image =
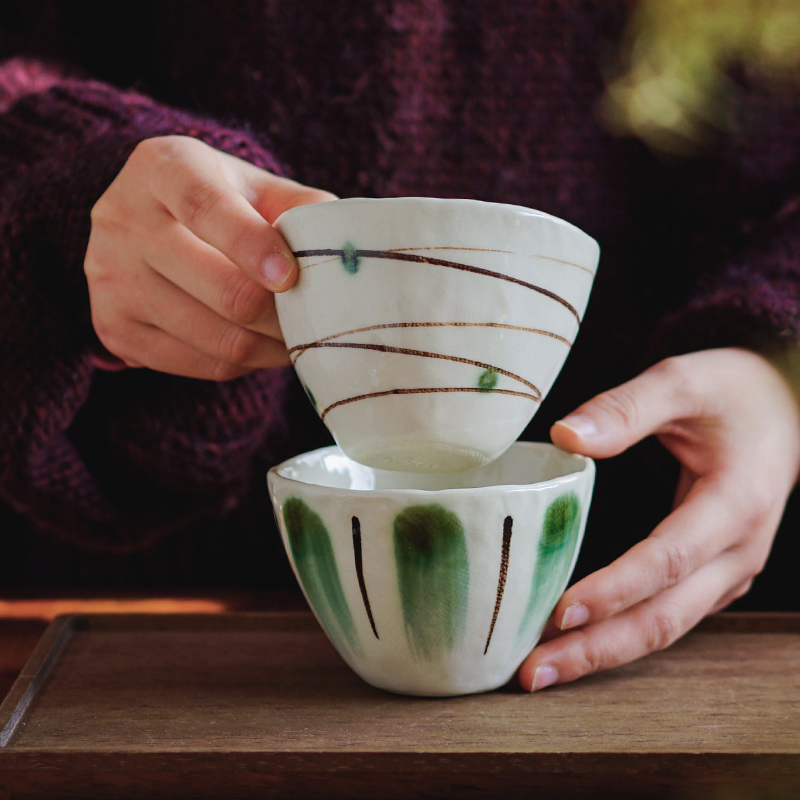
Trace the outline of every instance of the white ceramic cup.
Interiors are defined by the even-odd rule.
[[[519,437],[554,382],[574,341],[587,304],[600,252],[595,240],[567,222],[528,208],[475,201],[421,198],[343,200],[297,207],[282,214],[275,224],[299,260],[301,274],[294,288],[275,296],[280,325],[297,372],[312,402],[342,450],[355,460],[377,468],[431,473],[469,469],[495,460]]]
[[[271,469],[268,474],[270,496],[289,559],[308,602],[334,646],[352,669],[371,685],[397,693],[440,696],[488,691],[506,683],[535,645],[548,618],[569,580],[580,549],[596,471],[592,459],[566,453],[549,444],[516,443],[499,460],[477,469],[444,475],[379,471],[353,461],[335,446],[304,454]]]

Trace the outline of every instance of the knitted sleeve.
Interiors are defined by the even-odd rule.
[[[285,370],[262,370],[225,384],[180,378],[145,370],[112,370],[121,364],[103,349],[93,331],[83,261],[90,230],[90,210],[141,140],[165,134],[185,134],[272,171],[280,171],[273,158],[248,135],[161,105],[139,94],[68,76],[35,62],[16,59],[0,64],[0,443],[0,499],[38,526],[83,546],[125,552],[236,505],[248,488],[252,461],[257,454],[270,459],[279,450],[285,422],[281,407],[288,377]]]
[[[698,260],[696,273],[700,276],[687,303],[664,320],[655,336],[654,351],[661,355],[714,347],[739,346],[770,354],[796,345],[800,339],[800,106],[797,87],[790,84],[764,91],[763,86],[741,99],[740,134],[730,136],[717,151],[712,176],[701,191],[707,198],[698,208],[695,239],[688,255]],[[704,239],[716,242],[713,248],[704,247]]]
[[[800,197],[797,202],[790,202],[771,225],[738,253],[727,258],[718,269],[709,272],[701,278],[693,295],[684,307],[665,318],[655,335],[652,350],[655,357],[717,347],[743,347],[767,354],[778,352],[797,345],[800,340]]]
[[[684,307],[666,318],[657,332],[653,345],[653,353],[660,357],[714,347],[742,347],[769,354],[797,345],[800,340],[800,214],[794,212],[778,230],[724,263],[719,270],[701,279],[696,293]]]

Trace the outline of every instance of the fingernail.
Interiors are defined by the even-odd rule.
[[[293,265],[289,255],[280,251],[276,251],[274,255],[269,256],[265,261],[263,265],[263,273],[266,280],[272,288],[279,289],[286,281],[293,269]]]
[[[594,421],[590,418],[582,414],[574,414],[566,417],[557,423],[563,425],[571,430],[582,439],[589,439],[597,433],[597,427]]]
[[[568,607],[564,613],[560,626],[561,630],[564,630],[585,624],[589,619],[589,611],[587,607],[580,603],[576,603]]]
[[[540,665],[535,670],[533,682],[531,688],[532,692],[545,688],[555,683],[558,678],[558,674],[555,668],[549,665]]]

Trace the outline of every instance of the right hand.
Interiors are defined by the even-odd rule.
[[[187,136],[165,136],[140,142],[113,182],[92,209],[90,237],[85,260],[94,328],[103,345],[128,366],[149,368],[178,375],[220,381],[234,378],[256,369],[290,364],[279,327],[273,293],[288,290],[297,279],[298,266],[287,244],[270,224],[284,211],[295,206],[334,199],[334,195],[281,178]]]

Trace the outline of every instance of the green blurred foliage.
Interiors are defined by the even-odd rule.
[[[608,126],[617,133],[637,135],[654,149],[683,155],[695,152],[713,131],[724,132],[731,129],[729,106],[738,89],[730,77],[730,68],[736,64],[753,67],[769,81],[793,81],[800,85],[800,0],[641,0],[634,10],[624,36],[621,60],[603,98],[601,112]]]

